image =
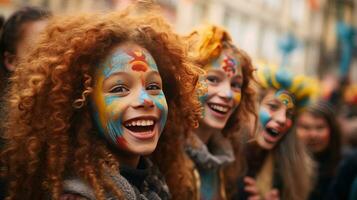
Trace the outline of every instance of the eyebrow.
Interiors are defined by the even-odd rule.
[[[152,71],[148,72],[149,73],[145,76],[148,77],[146,79],[158,76],[160,78],[161,78],[160,73],[157,71]]]
[[[209,73],[212,73],[222,75],[220,76],[226,75],[224,71],[222,71],[218,68],[213,68],[209,70],[208,70],[207,74],[209,77]]]
[[[106,78],[103,80],[103,82],[109,79],[114,76],[120,76],[126,74],[128,74],[128,72],[120,71],[116,71],[118,72],[111,73],[108,77],[104,77]]]

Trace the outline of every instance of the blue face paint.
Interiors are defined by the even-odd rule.
[[[127,146],[128,139],[132,139],[126,137],[123,122],[123,118],[129,107],[131,107],[133,101],[143,104],[148,103],[144,101],[151,101],[161,112],[159,125],[161,134],[166,122],[168,113],[166,99],[162,90],[157,94],[150,95],[146,89],[145,77],[151,75],[153,71],[159,72],[156,64],[151,56],[145,49],[139,48],[118,48],[101,63],[95,75],[95,85],[92,97],[93,117],[96,124],[99,129],[100,133],[104,135],[110,142],[122,147]],[[117,87],[122,87],[126,90],[111,90]],[[113,77],[112,75],[118,72],[123,72]]]
[[[271,114],[270,116],[269,112],[262,108],[260,108],[259,113],[259,119],[263,127],[265,127],[270,120],[271,120]]]
[[[168,111],[166,101],[165,95],[164,94],[162,90],[158,95],[153,98],[153,100],[154,104],[158,107],[161,112],[160,127],[159,133],[160,132],[161,134],[163,130],[167,120],[168,115]]]

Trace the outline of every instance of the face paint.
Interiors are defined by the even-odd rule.
[[[286,105],[288,109],[293,109],[294,107],[295,102],[293,97],[288,91],[284,90],[278,90],[275,95],[277,99],[278,99],[285,105]]]
[[[260,107],[259,114],[259,119],[261,123],[261,128],[259,132],[258,139],[258,143],[262,148],[266,149],[270,149],[274,148],[289,130],[291,128],[292,124],[291,114],[293,111],[294,106],[292,102],[292,97],[286,91],[280,90],[279,91],[273,90],[269,90],[262,100]]]
[[[231,115],[239,105],[241,100],[241,91],[243,80],[243,74],[242,69],[239,64],[234,53],[231,49],[225,49],[218,58],[204,68],[207,73],[206,78],[208,87],[208,91],[207,95],[202,101],[205,113],[201,122],[207,125],[212,128],[219,129],[223,129]]]
[[[264,108],[260,108],[259,113],[259,119],[263,127],[265,127],[267,123],[271,120],[271,116],[269,112],[265,109]]]
[[[197,95],[199,99],[199,101],[201,105],[201,117],[203,118],[205,114],[204,109],[204,104],[206,101],[208,97],[208,86],[206,80],[207,79],[203,76],[199,76],[199,77],[196,88]]]
[[[241,93],[239,92],[235,92],[234,97],[234,99],[237,105],[238,104],[239,105],[241,101]]]
[[[227,55],[225,55],[221,68],[225,71],[228,77],[231,77],[236,74],[236,68],[238,67],[238,63],[237,60],[236,60],[231,57]]]
[[[240,68],[238,60],[236,59],[232,56],[227,53],[222,53],[219,57],[210,64],[207,68],[220,69],[222,69],[225,73],[228,78],[229,78],[237,74],[237,69]]]
[[[125,150],[142,154],[153,150],[156,146],[158,138],[165,125],[168,112],[166,100],[162,90],[161,79],[155,62],[149,53],[144,49],[135,45],[133,46],[120,46],[102,62],[95,75],[95,85],[92,100],[93,114],[96,124],[100,131],[111,143],[120,148]]]

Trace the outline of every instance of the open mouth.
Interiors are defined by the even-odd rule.
[[[156,122],[156,120],[152,119],[130,119],[132,120],[128,120],[123,123],[125,128],[129,130],[134,133],[145,134],[145,133],[149,133],[153,132]]]
[[[268,134],[272,137],[274,138],[278,137],[280,133],[278,132],[280,131],[271,128],[267,128],[265,129]]]
[[[209,108],[218,113],[224,115],[228,113],[230,109],[230,107],[229,106],[219,105],[221,104],[208,103]]]

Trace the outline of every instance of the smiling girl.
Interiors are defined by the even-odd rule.
[[[239,199],[247,199],[251,198],[264,199],[282,199],[297,200],[306,199],[311,188],[312,182],[312,162],[304,147],[298,140],[294,131],[295,115],[306,106],[309,101],[312,94],[309,85],[302,76],[295,76],[285,69],[278,69],[263,67],[258,70],[258,80],[260,88],[259,95],[259,124],[256,132],[255,139],[249,140],[244,149],[243,155],[246,157],[246,163],[239,163],[245,165],[246,171],[244,179],[240,181],[241,187],[238,193]]]
[[[170,175],[169,182],[184,185],[190,172],[181,161],[184,154],[179,138],[183,138],[183,129],[193,128],[200,108],[193,91],[198,77],[191,63],[187,60],[183,44],[180,39],[169,27],[163,19],[150,10],[137,6],[120,12],[105,14],[93,14],[54,18],[42,36],[41,41],[15,71],[8,99],[8,114],[5,133],[6,145],[1,157],[6,168],[6,177],[9,181],[8,199],[91,199],[169,199],[171,196],[165,180],[157,168],[163,169],[164,176]],[[159,156],[153,161],[147,157],[154,152]],[[171,187],[172,191],[179,190]]]
[[[235,161],[235,145],[234,134],[239,128],[241,122],[246,118],[248,114],[254,114],[254,102],[253,98],[254,92],[250,87],[250,83],[252,79],[253,69],[249,56],[239,49],[235,47],[229,35],[225,30],[215,26],[207,26],[191,34],[190,39],[193,47],[191,52],[196,61],[206,73],[205,80],[203,84],[207,85],[207,92],[200,92],[201,96],[200,100],[203,108],[203,113],[198,128],[193,130],[193,136],[187,143],[186,152],[195,164],[195,171],[197,183],[196,187],[199,194],[197,199],[226,199],[225,187],[223,177],[223,167]]]

